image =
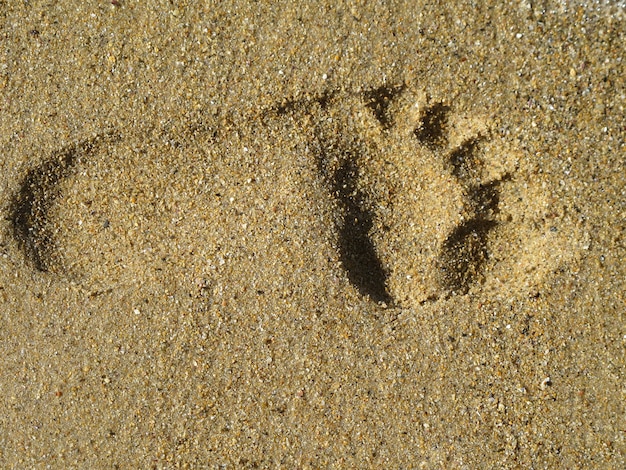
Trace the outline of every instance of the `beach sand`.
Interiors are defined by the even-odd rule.
[[[0,2],[0,211],[0,468],[626,468],[626,242],[626,85],[626,11],[623,2],[399,2],[288,2],[271,5],[236,0],[212,6],[182,1]]]

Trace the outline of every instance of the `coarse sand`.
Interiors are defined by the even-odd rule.
[[[0,468],[399,468],[626,468],[626,373],[626,6],[622,1],[408,2],[190,2],[184,1],[0,2]]]

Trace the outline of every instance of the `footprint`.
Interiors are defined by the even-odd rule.
[[[61,150],[27,173],[13,199],[10,216],[14,237],[35,270],[71,279],[97,293],[122,285],[152,283],[169,274],[190,284],[232,276],[233,280],[257,271],[256,280],[265,278],[263,267],[277,264],[271,247],[281,247],[280,255],[288,265],[292,248],[319,273],[327,272],[329,256],[314,253],[334,249],[349,282],[359,294],[376,302],[403,307],[417,307],[426,302],[470,294],[498,295],[502,292],[530,294],[553,272],[576,261],[585,242],[571,209],[561,206],[533,176],[535,169],[490,128],[487,119],[462,114],[450,103],[428,99],[425,94],[403,84],[355,92],[332,90],[318,97],[286,101],[266,112],[251,129],[204,127],[184,135],[185,142],[178,142],[164,134],[149,138],[106,134]],[[278,160],[270,150],[277,135],[286,143]],[[304,200],[288,188],[304,186],[310,200]],[[258,175],[273,174],[272,180],[259,185]],[[319,244],[308,236],[312,230],[318,232]],[[284,140],[291,131],[295,140]]]

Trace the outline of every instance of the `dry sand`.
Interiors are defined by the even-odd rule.
[[[291,2],[269,6],[239,0],[214,6],[182,1],[0,2],[0,211],[0,468],[625,468],[626,464],[626,279],[625,88],[626,14],[623,2],[510,2],[463,3]]]

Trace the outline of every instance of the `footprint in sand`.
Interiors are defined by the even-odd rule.
[[[551,273],[576,259],[583,243],[577,225],[532,177],[533,168],[501,138],[493,133],[486,118],[462,115],[451,103],[430,100],[422,93],[401,84],[358,92],[332,91],[318,98],[286,101],[267,112],[249,143],[235,131],[205,129],[183,145],[149,145],[142,140],[107,134],[61,150],[27,172],[10,206],[13,235],[35,269],[65,276],[96,290],[133,282],[139,272],[147,283],[169,269],[168,258],[174,250],[181,271],[201,271],[188,276],[204,277],[209,265],[218,278],[224,257],[241,255],[251,259],[259,255],[254,243],[265,243],[277,220],[286,220],[275,208],[283,206],[288,214],[312,213],[292,221],[291,245],[307,246],[306,221],[314,219],[315,207],[329,208],[332,241],[348,281],[359,293],[375,301],[412,308],[429,301],[481,292],[491,296],[504,286],[510,291],[528,294]],[[286,159],[276,160],[269,150],[275,134],[267,130],[286,118],[305,145],[294,150],[294,157],[305,162],[298,166]],[[327,190],[311,189],[310,194],[321,197],[317,204],[309,204],[286,191],[278,202],[276,186],[314,184]],[[254,186],[260,167],[276,174],[275,184]],[[216,215],[234,226],[245,229],[227,232],[213,223]],[[249,202],[237,208],[237,200]],[[278,237],[270,246],[280,246]]]

